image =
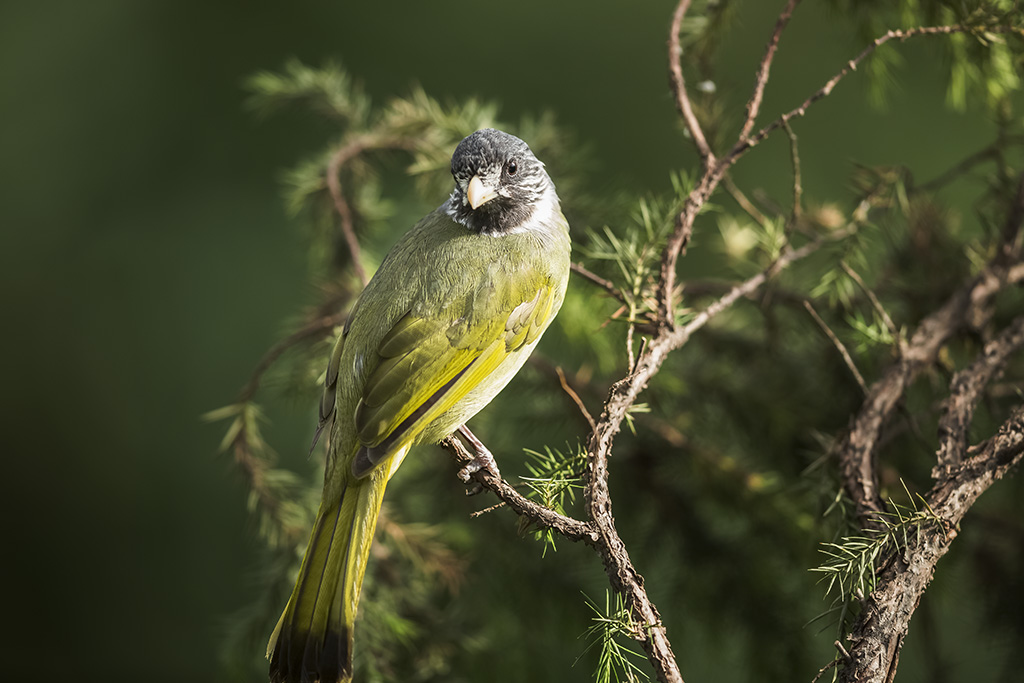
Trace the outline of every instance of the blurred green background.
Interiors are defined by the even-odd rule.
[[[379,100],[407,93],[416,82],[442,101],[475,96],[500,102],[504,119],[551,109],[595,158],[586,180],[594,191],[664,192],[672,170],[694,166],[667,87],[665,44],[672,2],[558,2],[476,3],[449,1],[396,4],[315,1],[228,3],[159,0],[5,3],[0,12],[0,299],[5,320],[3,438],[7,547],[3,651],[5,680],[48,680],[55,671],[80,680],[220,681],[219,647],[228,615],[254,600],[257,545],[245,511],[245,490],[217,448],[223,429],[200,422],[199,415],[231,401],[263,352],[280,337],[301,303],[313,301],[302,240],[284,211],[279,181],[282,170],[323,147],[331,131],[310,117],[294,114],[261,120],[244,106],[243,80],[259,69],[278,69],[290,55],[314,65],[336,58]],[[869,106],[865,81],[855,74],[798,123],[807,200],[847,199],[851,163],[903,163],[928,178],[992,139],[994,127],[980,106],[956,114],[943,106],[946,72],[927,38],[900,48],[906,64],[885,109]],[[809,1],[795,16],[778,56],[764,106],[763,124],[816,89],[862,46],[847,18]],[[738,115],[781,1],[742,2],[739,19],[722,46],[716,84]],[[785,198],[789,181],[788,146],[780,135],[741,162],[734,173],[739,184]],[[271,441],[301,466],[313,418],[311,406],[280,405],[272,414]],[[699,632],[675,641],[684,674],[700,667]],[[589,665],[564,674],[587,681]]]

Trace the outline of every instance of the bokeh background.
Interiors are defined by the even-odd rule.
[[[343,64],[377,101],[408,93],[415,83],[442,101],[474,96],[500,102],[504,119],[547,110],[592,153],[585,179],[593,192],[665,192],[672,171],[695,164],[667,87],[665,41],[673,3],[582,1],[364,3],[321,1],[221,3],[176,0],[5,3],[0,14],[0,300],[3,317],[4,576],[3,675],[6,680],[223,680],[221,642],[230,615],[256,600],[259,547],[245,509],[246,492],[226,457],[216,454],[223,428],[201,422],[200,414],[232,401],[263,352],[284,333],[300,305],[315,300],[302,239],[281,202],[281,171],[330,141],[330,128],[298,112],[262,119],[245,106],[244,80],[258,70],[277,69],[291,56],[314,65],[333,59]],[[871,105],[866,81],[854,75],[798,123],[807,198],[848,200],[852,164],[904,164],[927,178],[992,140],[994,127],[985,109],[972,103],[961,113],[945,107],[946,70],[929,38],[902,46],[903,64],[884,108]],[[864,45],[849,18],[810,1],[794,17],[775,64],[761,122],[804,99]],[[738,19],[720,47],[716,85],[738,115],[781,2],[744,1]],[[734,170],[738,184],[785,198],[789,181],[788,146],[780,135],[743,160]],[[301,465],[313,417],[311,405],[272,401],[268,436],[285,458]],[[713,681],[717,665],[704,659],[699,631],[674,639],[684,674]],[[566,651],[589,617],[583,608],[567,629]],[[588,680],[590,665],[561,668],[565,680]],[[824,664],[830,656],[828,642],[811,660]],[[452,487],[430,495],[459,496],[453,477]],[[539,571],[528,552],[523,565]]]

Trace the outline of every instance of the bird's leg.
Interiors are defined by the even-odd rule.
[[[461,434],[475,452],[474,460],[459,470],[458,476],[463,482],[468,482],[473,473],[485,469],[497,478],[501,476],[496,462],[492,453],[487,448],[469,429],[465,424],[457,428],[457,433]]]

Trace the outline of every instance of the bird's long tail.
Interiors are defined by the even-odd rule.
[[[359,597],[375,527],[386,485],[393,468],[386,466],[377,468],[364,478],[349,480],[340,497],[322,502],[292,595],[270,639],[266,656],[270,659],[270,679],[272,683],[348,683],[352,676],[353,629]]]

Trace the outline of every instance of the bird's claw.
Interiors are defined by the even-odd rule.
[[[497,479],[501,477],[497,464],[493,455],[485,445],[481,442],[463,424],[458,430],[475,452],[475,458],[458,471],[458,476],[461,481],[468,484],[475,473],[484,469]],[[468,491],[466,495],[474,495],[482,490],[481,485],[477,484]]]

